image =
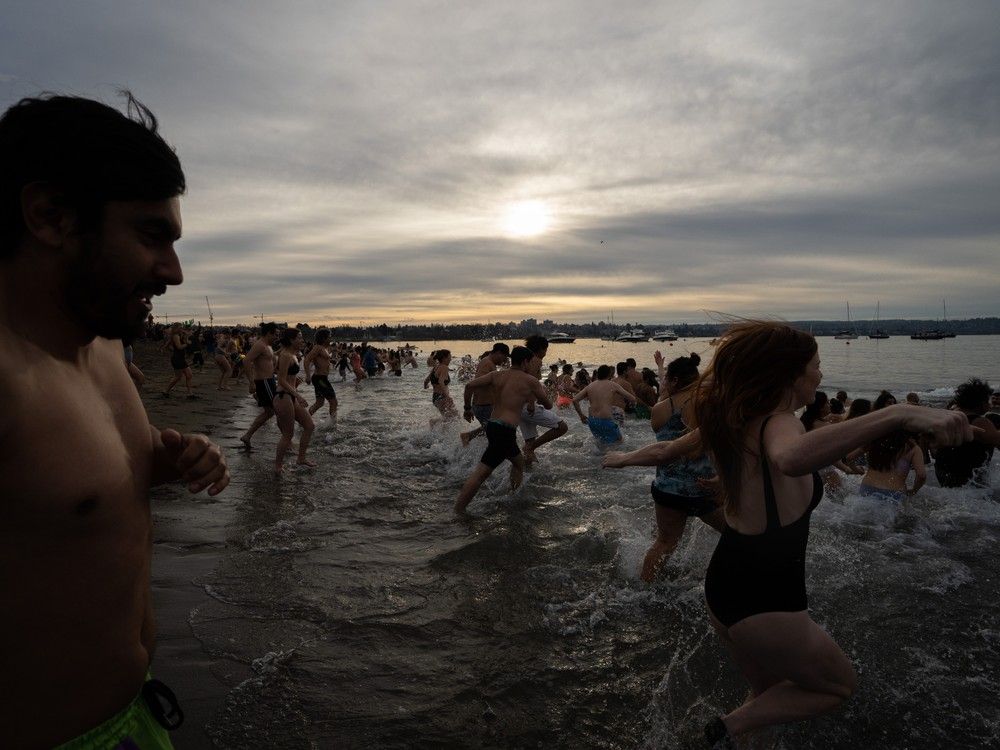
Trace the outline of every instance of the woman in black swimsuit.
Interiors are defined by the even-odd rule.
[[[277,445],[275,464],[275,473],[280,475],[283,470],[283,459],[292,441],[295,421],[303,427],[300,436],[297,464],[312,467],[317,465],[305,457],[314,428],[314,423],[308,411],[308,402],[297,393],[297,384],[296,377],[299,372],[298,355],[304,344],[301,332],[297,329],[291,328],[284,331],[280,339],[281,346],[276,370],[277,386],[272,406],[281,435]]]
[[[710,452],[719,477],[725,524],[706,576],[705,591],[710,621],[751,687],[750,697],[734,711],[713,720],[706,728],[706,737],[713,747],[734,747],[732,737],[763,726],[804,720],[836,709],[853,693],[857,679],[852,664],[834,640],[809,616],[805,582],[805,557],[811,514],[822,498],[823,484],[816,472],[847,453],[899,428],[930,435],[938,445],[954,445],[973,439],[972,430],[962,414],[913,406],[894,406],[808,433],[794,412],[813,401],[822,376],[816,343],[812,336],[779,323],[748,321],[733,326],[719,344],[713,361],[699,381],[694,410],[697,429],[676,440],[648,445],[631,465],[664,463],[706,448]]]
[[[192,387],[193,374],[186,358],[186,352],[188,345],[188,334],[181,324],[177,323],[171,327],[169,337],[166,342],[164,348],[171,352],[170,361],[174,374],[163,393],[163,397],[169,397],[170,392],[183,376],[188,398],[194,398]]]

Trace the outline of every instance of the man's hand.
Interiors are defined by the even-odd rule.
[[[471,407],[467,406],[464,409],[463,415],[465,420],[470,423],[473,421],[473,411]]]
[[[182,480],[187,483],[190,492],[197,493],[207,488],[210,496],[218,495],[230,483],[230,475],[221,449],[204,435],[196,434],[181,435],[177,430],[165,429],[160,432],[161,439],[168,456]]]
[[[622,452],[607,452],[603,458],[602,463],[602,468],[622,468],[626,465],[625,460],[626,454]]]

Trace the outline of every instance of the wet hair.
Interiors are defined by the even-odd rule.
[[[682,388],[696,381],[699,375],[698,366],[700,363],[700,356],[696,353],[690,354],[692,355],[679,357],[671,361],[668,365],[666,371],[666,375],[668,380],[676,378],[679,384]]]
[[[436,361],[441,362],[446,358],[451,356],[450,350],[442,349],[443,350],[438,350],[432,355]]]
[[[509,356],[510,352],[510,347],[506,344],[502,342],[496,342],[492,348],[491,353],[495,352],[499,352],[504,354],[505,356]]]
[[[514,367],[518,367],[524,363],[532,359],[536,354],[527,347],[519,346],[515,346],[510,354],[511,362]]]
[[[919,395],[915,392],[909,392],[906,396],[906,402],[912,404],[919,404],[920,398],[919,400]]]
[[[574,380],[575,384],[579,386],[584,387],[590,383],[590,376],[587,370],[582,368],[575,373]]]
[[[988,383],[978,378],[971,378],[955,388],[955,401],[960,409],[975,410],[982,408],[983,404],[990,400],[991,392],[991,388]]]
[[[543,336],[536,334],[527,337],[525,340],[525,347],[529,349],[535,355],[542,355],[548,350],[548,340]]]
[[[844,414],[845,408],[842,402],[838,399],[834,398],[829,401],[829,403],[831,414],[840,415]]]
[[[281,334],[279,341],[282,348],[290,347],[300,333],[299,329],[295,328],[286,328]]]
[[[563,365],[562,370],[563,374],[571,375],[573,372],[573,365],[568,363]]]
[[[812,430],[816,421],[820,419],[822,415],[823,408],[828,405],[829,399],[826,393],[821,391],[817,391],[813,402],[807,405],[800,419],[807,431]]]
[[[817,351],[816,341],[811,335],[779,322],[746,320],[735,324],[725,333],[718,345],[713,360],[700,377],[695,402],[695,418],[700,427],[704,447],[712,453],[721,481],[721,495],[730,510],[738,507],[744,454],[748,452],[746,437],[747,424],[754,419],[771,413],[785,401],[797,378],[801,376]]]
[[[839,390],[836,394],[835,399],[843,402],[848,400],[848,396],[847,392],[843,390]]]
[[[627,363],[623,361],[624,362],[618,362],[615,367],[616,372],[618,376],[623,376],[627,371],[628,367]]]
[[[604,380],[609,379],[612,375],[614,371],[611,366],[606,364],[598,367],[596,373],[596,380]]]
[[[627,366],[632,368],[636,368],[637,366],[636,360],[633,358],[626,358],[625,362]]]
[[[851,406],[848,411],[846,419],[848,420],[868,414],[872,411],[872,405],[871,400],[860,398],[853,400]]]
[[[907,432],[902,430],[896,430],[872,442],[866,450],[867,462],[869,467],[878,471],[891,471],[902,453],[910,447],[910,438]]]
[[[324,345],[330,338],[330,331],[327,329],[319,329],[316,334],[315,339],[316,344]]]
[[[93,232],[99,228],[105,206],[112,201],[164,200],[184,194],[186,181],[177,155],[158,133],[156,117],[128,91],[122,91],[127,100],[125,113],[99,102],[80,97],[46,94],[33,98],[24,98],[9,108],[0,119],[0,257],[12,256],[26,232],[21,203],[22,188],[32,183],[46,183],[60,191],[63,205],[74,211],[79,232]]]
[[[890,405],[893,405],[897,403],[895,397],[889,392],[885,390],[882,390],[874,401],[872,410],[876,411]]]

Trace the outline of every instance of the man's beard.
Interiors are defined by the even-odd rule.
[[[64,296],[69,312],[77,322],[93,335],[111,339],[136,338],[143,332],[148,310],[138,303],[134,288],[126,288],[113,277],[113,270],[103,266],[101,262],[100,238],[93,235],[80,236],[80,254],[70,263],[64,282]],[[137,308],[135,314],[131,314],[131,307]]]

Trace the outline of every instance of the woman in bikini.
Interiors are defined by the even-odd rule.
[[[453,401],[449,393],[450,374],[449,367],[452,358],[449,350],[438,350],[434,356],[434,365],[423,383],[425,389],[429,386],[433,386],[432,403],[441,414],[441,418],[433,418],[430,423],[432,427],[440,422],[450,420],[458,415]]]
[[[277,445],[275,464],[275,474],[280,475],[283,470],[283,459],[293,439],[295,421],[302,427],[299,443],[297,465],[312,467],[317,465],[305,457],[314,428],[314,423],[308,411],[308,402],[297,393],[296,378],[300,370],[298,356],[304,344],[301,332],[296,328],[285,329],[280,339],[281,347],[278,357],[276,372],[277,385],[272,407],[281,435]]]
[[[943,410],[898,405],[808,433],[794,412],[813,401],[822,376],[816,342],[813,336],[776,322],[746,321],[732,327],[719,344],[713,361],[699,381],[693,411],[698,429],[672,441],[657,444],[650,457],[660,463],[703,449],[711,453],[719,477],[725,524],[705,578],[705,593],[710,622],[750,685],[750,695],[742,705],[707,724],[705,738],[715,747],[735,747],[733,738],[760,727],[806,719],[835,710],[853,694],[857,678],[850,660],[829,634],[810,618],[805,583],[805,558],[811,514],[822,498],[823,485],[817,471],[850,452],[898,429],[930,434],[938,445],[956,445],[974,438],[966,417]]]

